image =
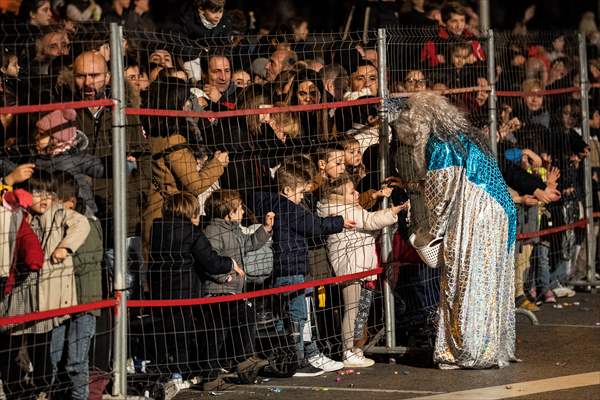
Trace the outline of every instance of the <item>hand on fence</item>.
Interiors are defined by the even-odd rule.
[[[265,231],[266,231],[269,233],[272,231],[274,223],[275,215],[275,213],[273,212],[268,212],[265,217],[264,227]]]
[[[4,179],[4,184],[11,186],[15,184],[23,182],[27,180],[31,177],[33,173],[35,168],[35,164],[27,163],[29,164],[22,164],[18,166],[8,175]]]

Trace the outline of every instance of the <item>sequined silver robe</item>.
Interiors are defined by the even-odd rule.
[[[428,213],[430,232],[434,237],[444,236],[445,265],[441,271],[437,334],[433,360],[442,368],[480,368],[503,367],[514,358],[515,344],[514,273],[514,246],[516,234],[516,210],[496,162],[463,134],[456,141],[443,141],[432,136],[428,139],[426,149],[426,176],[423,195]]]

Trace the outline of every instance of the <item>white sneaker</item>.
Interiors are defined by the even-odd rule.
[[[342,362],[335,361],[320,353],[321,354],[308,358],[308,363],[314,367],[320,369],[324,370],[326,372],[332,372],[340,370],[344,368],[344,363]]]
[[[372,366],[375,364],[375,361],[371,359],[365,357],[361,349],[355,349],[351,350],[346,350],[344,353],[344,367],[349,368],[364,368]]]
[[[555,296],[559,298],[566,297],[572,297],[576,295],[576,292],[572,289],[568,287],[562,286],[558,286],[558,287],[552,290],[554,292]]]

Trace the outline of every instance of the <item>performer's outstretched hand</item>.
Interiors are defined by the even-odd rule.
[[[400,212],[404,210],[408,210],[410,207],[410,202],[408,201],[405,202],[397,206],[395,206],[391,207],[392,213],[396,215],[400,213]]]

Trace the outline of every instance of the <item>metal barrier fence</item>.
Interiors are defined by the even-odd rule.
[[[104,293],[96,298],[22,310],[10,308],[11,294],[4,294],[0,326],[9,340],[0,351],[6,363],[2,375],[4,391],[10,396],[76,388],[78,384],[56,373],[65,345],[65,333],[79,316],[102,310],[90,366],[98,367],[89,380],[105,386],[112,375],[112,395],[168,391],[165,381],[179,374],[183,380],[213,380],[223,368],[246,384],[254,380],[256,369],[239,370],[248,359],[277,377],[296,373],[299,341],[316,344],[304,347],[337,359],[356,344],[366,353],[404,354],[409,348],[407,337],[418,335],[426,342],[432,338],[438,292],[438,272],[422,265],[406,247],[408,231],[426,222],[419,195],[408,186],[392,191],[382,186],[390,175],[410,183],[415,177],[407,149],[395,142],[389,123],[394,117],[385,100],[428,89],[443,93],[469,115],[472,123],[488,132],[503,169],[511,171],[516,186],[526,172],[546,188],[551,164],[560,166],[562,180],[574,187],[556,206],[542,207],[533,194],[515,189],[515,200],[523,203],[521,215],[532,223],[519,234],[522,292],[547,291],[551,282],[549,262],[567,270],[583,266],[586,279],[574,280],[573,285],[598,286],[596,271],[591,162],[584,145],[590,142],[589,86],[584,36],[562,33],[563,44],[545,52],[543,48],[557,38],[542,34],[517,38],[502,33],[451,41],[438,30],[388,28],[362,35],[324,35],[299,47],[280,36],[225,44],[217,41],[204,46],[173,34],[126,32],[114,24],[109,31],[96,25],[68,35],[59,30],[41,35],[6,34],[1,43],[27,49],[20,54],[31,54],[26,84],[38,76],[42,84],[25,88],[27,98],[13,104],[3,88],[2,120],[9,157],[18,164],[34,159],[40,169],[53,169],[66,177],[68,171],[35,159],[29,151],[49,136],[54,156],[75,145],[53,132],[64,132],[71,118],[66,111],[47,127],[37,124],[50,110],[77,110],[78,129],[96,134],[92,142],[93,162],[102,172],[81,171],[75,179],[89,189],[96,196],[80,192],[75,197],[94,210],[104,228],[103,269]],[[411,214],[399,210],[399,224],[376,226],[382,233],[343,247],[343,251],[363,257],[377,247],[378,256],[367,269],[338,270],[337,254],[318,241],[309,244],[311,278],[278,282],[271,277],[273,251],[254,255],[256,265],[271,264],[271,272],[260,272],[241,289],[222,289],[238,277],[233,272],[201,288],[183,288],[195,272],[180,273],[178,280],[169,268],[187,263],[182,254],[183,236],[173,239],[173,232],[183,229],[174,216],[162,213],[166,202],[186,202],[175,193],[184,189],[199,197],[205,212],[214,218],[216,193],[231,198],[223,201],[227,217],[245,203],[259,218],[271,209],[259,206],[252,192],[274,189],[278,168],[306,179],[314,193],[319,186],[325,197],[336,191],[322,182],[338,178],[336,168],[349,170],[358,177],[346,180],[367,197],[367,209],[388,210],[410,198]],[[45,276],[43,272],[24,272],[25,285],[18,281],[16,288],[39,291],[39,284],[74,278],[72,271]],[[307,329],[294,325],[289,306],[306,308]],[[367,345],[347,319],[356,319],[358,313],[371,337]],[[41,332],[18,332],[29,325],[41,324],[51,318],[55,324]],[[67,73],[76,51],[95,51]],[[312,211],[335,216],[313,196]],[[110,60],[110,78],[98,60],[97,55]],[[18,367],[9,360],[29,353]],[[90,346],[90,336],[74,340]],[[538,195],[551,202],[552,191]],[[52,190],[29,186],[34,193]],[[274,218],[290,218],[288,210]],[[70,325],[58,320],[71,315]],[[47,175],[35,176],[39,186]],[[380,284],[368,283],[379,274]],[[45,54],[62,50],[60,57]],[[145,77],[154,81],[147,90]],[[202,192],[213,192],[209,201]],[[572,79],[579,68],[579,81]],[[111,91],[103,91],[109,80]],[[585,246],[585,257],[577,248]]]

